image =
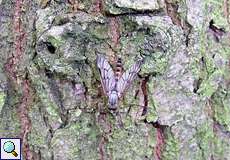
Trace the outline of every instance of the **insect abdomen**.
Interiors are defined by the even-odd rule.
[[[121,76],[123,71],[122,62],[121,58],[118,58],[117,61],[116,67],[116,71],[115,75],[116,77],[116,81],[118,81],[118,80]]]

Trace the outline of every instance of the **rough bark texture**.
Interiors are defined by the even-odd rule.
[[[230,42],[230,30],[229,0],[32,0],[0,0],[0,137],[20,137],[23,142],[23,160],[91,160],[95,159],[158,160],[230,160]],[[95,62],[97,53],[105,54],[112,66],[119,55],[122,59],[126,70],[141,56],[145,60],[138,77],[120,102],[118,112],[114,113],[108,110],[107,99],[102,90],[99,74]]]

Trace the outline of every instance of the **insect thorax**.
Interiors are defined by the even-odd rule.
[[[116,106],[118,102],[118,92],[115,90],[114,90],[110,92],[112,93],[110,94],[109,95],[109,103],[110,109],[116,109]]]

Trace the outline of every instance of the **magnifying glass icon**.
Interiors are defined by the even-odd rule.
[[[18,155],[15,150],[15,146],[13,142],[9,141],[8,141],[3,144],[3,148],[5,152],[10,153],[14,156],[17,157]]]

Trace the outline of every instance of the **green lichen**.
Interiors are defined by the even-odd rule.
[[[113,159],[125,159],[129,160],[133,159],[138,160],[142,160],[146,158],[150,159],[151,158],[153,149],[150,146],[153,144],[149,144],[148,137],[149,129],[143,123],[138,125],[134,126],[133,122],[129,127],[127,126],[123,129],[117,129],[113,130],[111,137],[109,140],[108,144],[106,144],[107,152],[113,154],[111,155]]]
[[[10,111],[8,111],[8,114],[6,110],[3,112],[0,113],[5,115],[1,118],[0,123],[0,137],[8,137],[10,138],[19,136],[19,134],[21,130],[21,124],[18,116],[18,112],[16,108],[15,109],[15,105],[14,108],[10,109]]]
[[[7,93],[8,91],[9,96],[7,95],[1,95],[2,100],[6,101],[2,103],[3,105],[0,112],[0,137],[15,137],[19,136],[21,128],[21,125],[18,113],[18,107],[20,95],[21,88],[18,88],[18,92],[13,92],[15,91],[10,88],[9,87]]]
[[[213,145],[214,149],[213,151],[213,155],[214,159],[227,159],[230,157],[226,156],[229,154],[230,149],[229,144],[227,141],[229,140],[227,139],[223,139],[220,137],[216,136],[212,139],[214,144]],[[228,151],[228,154],[227,153]]]
[[[156,121],[158,117],[156,111],[156,109],[157,105],[153,98],[153,96],[149,96],[148,107],[148,111],[146,117],[147,122],[154,122]],[[152,95],[154,91],[154,80],[153,78],[149,80],[147,86],[148,91],[149,95]]]
[[[79,3],[79,8],[82,9],[86,10],[87,11],[91,8],[93,3],[96,3],[92,0],[80,0],[77,2],[75,3]]]
[[[67,155],[69,159],[74,159],[78,160],[83,159],[98,159],[98,150],[96,149],[98,146],[97,140],[98,142],[99,131],[96,125],[94,124],[95,122],[94,116],[91,114],[84,113],[77,119],[76,123],[72,123],[70,124],[66,127],[62,129],[58,129],[55,133],[52,139],[51,143],[51,147],[56,154],[55,154],[54,158],[57,159],[64,159]]]
[[[152,109],[154,108],[150,106],[148,106],[148,112],[146,118],[147,122],[153,122],[157,121],[157,117],[158,119],[156,111]]]
[[[154,52],[156,53],[152,53],[150,56],[146,56],[144,65],[143,66],[141,72],[144,73],[148,73],[154,75],[158,74],[159,75],[163,74],[163,72],[164,74],[168,64],[168,58],[166,57],[161,57],[162,55],[162,53],[158,52]]]
[[[98,25],[94,24],[90,26],[89,31],[90,35],[91,35],[98,39],[107,39],[109,38],[108,33],[108,27],[105,25]]]
[[[54,18],[52,9],[49,7],[48,7],[44,9],[39,9],[36,11],[39,18],[37,19],[36,24],[36,32],[39,37],[46,29],[48,29],[51,25],[51,23]]]
[[[166,138],[167,136],[166,140],[163,153],[162,154],[162,159],[167,160],[175,160],[179,158],[179,143],[178,141],[171,133],[167,132]]]
[[[59,108],[58,104],[55,103],[51,96],[52,95],[49,91],[51,90],[46,82],[49,81],[46,78],[42,77],[38,74],[38,70],[34,67],[36,66],[31,66],[29,70],[30,72],[33,76],[31,77],[33,86],[35,87],[36,92],[42,103],[42,104],[46,106],[46,110],[50,117],[49,116],[49,121],[52,122],[56,122],[61,123],[61,120],[58,109]]]
[[[105,2],[104,0],[104,10],[106,13],[115,14],[113,15],[118,15],[122,13],[128,13],[126,12],[131,13],[129,12],[133,11],[127,8],[123,9],[124,8],[120,8],[117,6],[116,5],[114,2],[115,1],[110,0],[106,0]]]
[[[69,22],[70,20],[69,16],[67,15],[59,15],[55,17],[53,21],[53,25],[62,25]]]
[[[204,80],[200,87],[198,91],[198,93],[205,97],[209,97],[209,98],[217,91],[219,84],[220,83],[218,79],[221,77],[223,77],[223,71],[221,70],[216,70],[205,82]]]
[[[153,122],[157,121],[158,116],[157,115],[156,108],[156,104],[152,98],[150,97],[149,96],[149,100],[148,109],[147,107],[148,111],[146,117],[147,122]]]
[[[171,0],[172,2],[172,4],[178,5],[178,11],[177,9],[178,15],[181,19],[185,21],[187,19],[188,11],[188,7],[186,1],[187,0]]]
[[[230,131],[230,117],[229,119],[230,110],[229,101],[226,99],[229,97],[227,91],[226,87],[225,82],[230,76],[228,69],[227,60],[229,59],[230,51],[228,44],[228,40],[224,39],[221,39],[221,44],[215,42],[213,37],[209,36],[208,39],[205,31],[201,31],[200,37],[201,43],[200,51],[203,58],[203,63],[199,60],[196,62],[204,65],[200,69],[199,77],[203,80],[198,91],[199,94],[204,97],[210,99],[211,104],[214,115],[214,119],[220,124],[224,126],[226,130]],[[218,27],[224,27],[226,30],[229,29],[229,25],[227,23],[227,19],[223,15],[223,11],[222,13],[224,1],[212,0],[205,0],[204,3],[208,11],[211,7],[212,12],[206,13],[210,21],[212,18]]]
[[[210,151],[214,150],[213,149],[212,147],[214,135],[211,124],[206,123],[197,128],[197,132],[196,135],[197,142],[200,148],[200,153],[199,155],[200,159],[208,159]]]
[[[137,30],[138,26],[137,22],[136,22],[131,18],[133,17],[125,16],[123,17],[121,17],[121,26],[120,26],[122,34],[125,34],[133,32]]]
[[[50,128],[45,124],[44,119],[45,119],[43,116],[45,113],[40,112],[43,111],[43,107],[46,108],[42,105],[40,105],[38,101],[34,101],[33,105],[31,105],[31,106],[29,114],[30,120],[32,124],[30,133],[28,135],[28,144],[29,142],[30,146],[33,146],[34,150],[38,151],[39,150],[43,153],[41,156],[46,158],[44,159],[49,159],[51,156],[51,149],[50,151],[49,146]]]
[[[50,42],[54,47],[58,48],[65,43],[63,41],[61,38],[59,38],[49,35],[47,38],[47,42]]]
[[[226,90],[224,89],[222,89],[215,93],[212,97],[212,103],[214,111],[214,116],[217,122],[218,121],[221,125],[225,126],[226,130],[230,131],[230,105],[229,101],[230,97]]]
[[[199,78],[204,78],[205,77],[200,65],[200,61],[201,57],[193,57],[193,58],[190,63],[189,65],[191,66],[189,68],[192,73],[195,79],[196,77],[197,81]],[[205,73],[206,75],[206,72]]]
[[[144,28],[141,30],[137,32],[132,32],[132,36],[126,37],[128,36],[121,37],[120,41],[121,43],[121,54],[126,55],[135,55],[139,57],[139,59],[141,55],[145,60],[143,65],[142,66],[141,70],[141,74],[163,74],[165,71],[167,67],[168,63],[168,56],[163,52],[163,48],[158,48],[154,46],[155,43],[159,43],[159,46],[162,42],[163,43],[159,37],[159,36],[154,34],[154,27],[150,27],[148,28]],[[126,61],[126,63],[133,62],[131,61]],[[129,58],[131,57],[127,57],[127,59]]]
[[[123,49],[125,50],[131,46],[135,47],[136,48],[142,44],[144,43],[144,41],[145,35],[143,33],[135,32],[134,32],[132,36],[133,37],[121,37],[120,42]]]
[[[228,25],[227,19],[223,14],[224,7],[223,3],[224,5],[224,0],[205,0],[204,2],[206,10],[206,13],[204,13],[214,20],[215,23],[216,21],[216,24],[220,24],[224,27],[229,28],[229,23]],[[210,11],[211,8],[211,13]]]
[[[5,102],[6,94],[4,92],[0,92],[0,113],[1,111],[3,106]]]

